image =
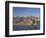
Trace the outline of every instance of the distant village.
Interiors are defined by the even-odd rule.
[[[35,25],[40,24],[40,17],[30,16],[14,16],[13,19],[13,25]]]

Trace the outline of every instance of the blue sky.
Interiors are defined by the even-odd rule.
[[[33,8],[21,7],[13,7],[13,16],[40,16],[40,8]]]

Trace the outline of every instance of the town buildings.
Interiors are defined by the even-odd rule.
[[[30,16],[14,16],[13,19],[13,25],[35,25],[40,24],[40,17]]]

